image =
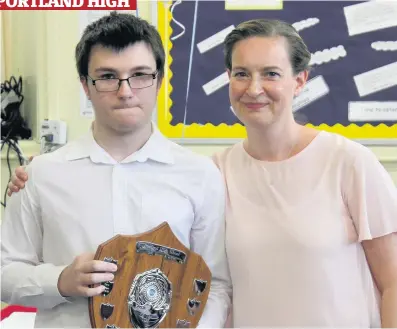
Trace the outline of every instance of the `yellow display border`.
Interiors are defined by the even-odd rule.
[[[237,123],[233,125],[221,124],[216,126],[210,123],[203,125],[194,123],[190,125],[184,125],[180,123],[176,125],[171,125],[172,117],[170,110],[172,106],[172,100],[170,96],[172,91],[172,86],[170,82],[172,77],[172,72],[170,69],[172,62],[171,52],[172,46],[171,35],[172,35],[170,6],[172,1],[167,2],[157,1],[157,27],[162,39],[166,54],[165,73],[163,82],[159,92],[157,111],[157,123],[160,130],[166,137],[176,139],[184,138],[191,139],[240,139],[246,137],[246,131],[243,125]],[[351,139],[397,139],[397,123],[389,127],[383,124],[376,126],[366,124],[360,127],[355,124],[345,126],[338,124],[331,126],[324,124],[317,126],[310,124],[305,125],[311,127],[321,130],[337,133]]]

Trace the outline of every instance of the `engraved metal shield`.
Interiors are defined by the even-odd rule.
[[[105,320],[109,318],[112,314],[114,309],[114,305],[110,304],[107,303],[107,304],[102,303],[101,306],[100,310],[101,312],[101,317]]]
[[[155,328],[165,317],[170,308],[172,296],[172,284],[164,274],[158,269],[154,269],[138,275],[134,279],[128,298],[128,304],[131,323],[138,328]]]
[[[211,272],[202,257],[186,248],[173,233],[168,223],[164,223],[147,233],[132,236],[118,235],[98,247],[95,259],[107,261],[117,264],[118,268],[113,281],[101,283],[106,288],[103,294],[90,298],[89,303],[90,320],[93,328],[193,328],[197,326],[207,301],[211,282]]]

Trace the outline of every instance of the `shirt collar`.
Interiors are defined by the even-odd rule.
[[[141,162],[145,162],[149,160],[167,164],[174,164],[174,158],[171,147],[171,142],[162,135],[154,123],[152,123],[152,134],[148,140],[143,146],[143,147],[120,162],[120,163]],[[103,148],[98,145],[93,136],[92,129],[90,128],[89,132],[84,136],[75,142],[70,144],[70,148],[67,154],[67,160],[71,161],[89,157],[94,163],[117,164],[118,162],[111,157]]]

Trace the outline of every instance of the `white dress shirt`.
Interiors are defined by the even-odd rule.
[[[230,303],[231,286],[224,245],[224,213],[225,189],[221,174],[211,159],[194,153],[168,140],[156,128],[148,141],[140,150],[118,163],[96,143],[91,133],[51,153],[36,157],[27,168],[29,179],[24,189],[12,195],[8,203],[2,226],[1,252],[2,300],[9,303],[38,307],[35,327],[90,327],[88,308],[88,299],[83,297],[65,298],[60,295],[57,284],[60,273],[76,256],[86,252],[95,252],[98,245],[118,234],[136,234],[148,231],[164,221],[168,222],[174,233],[185,246],[203,257],[213,274],[209,299],[200,323],[200,327],[223,327]]]

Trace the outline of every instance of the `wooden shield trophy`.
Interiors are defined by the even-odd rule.
[[[187,249],[177,238],[173,233],[168,223],[164,223],[154,229],[140,235],[118,235],[99,246],[94,259],[108,261],[117,264],[118,268],[113,281],[102,283],[106,288],[102,295],[89,298],[89,311],[92,328],[192,328],[197,327],[207,301],[211,282],[211,272],[201,256]]]

